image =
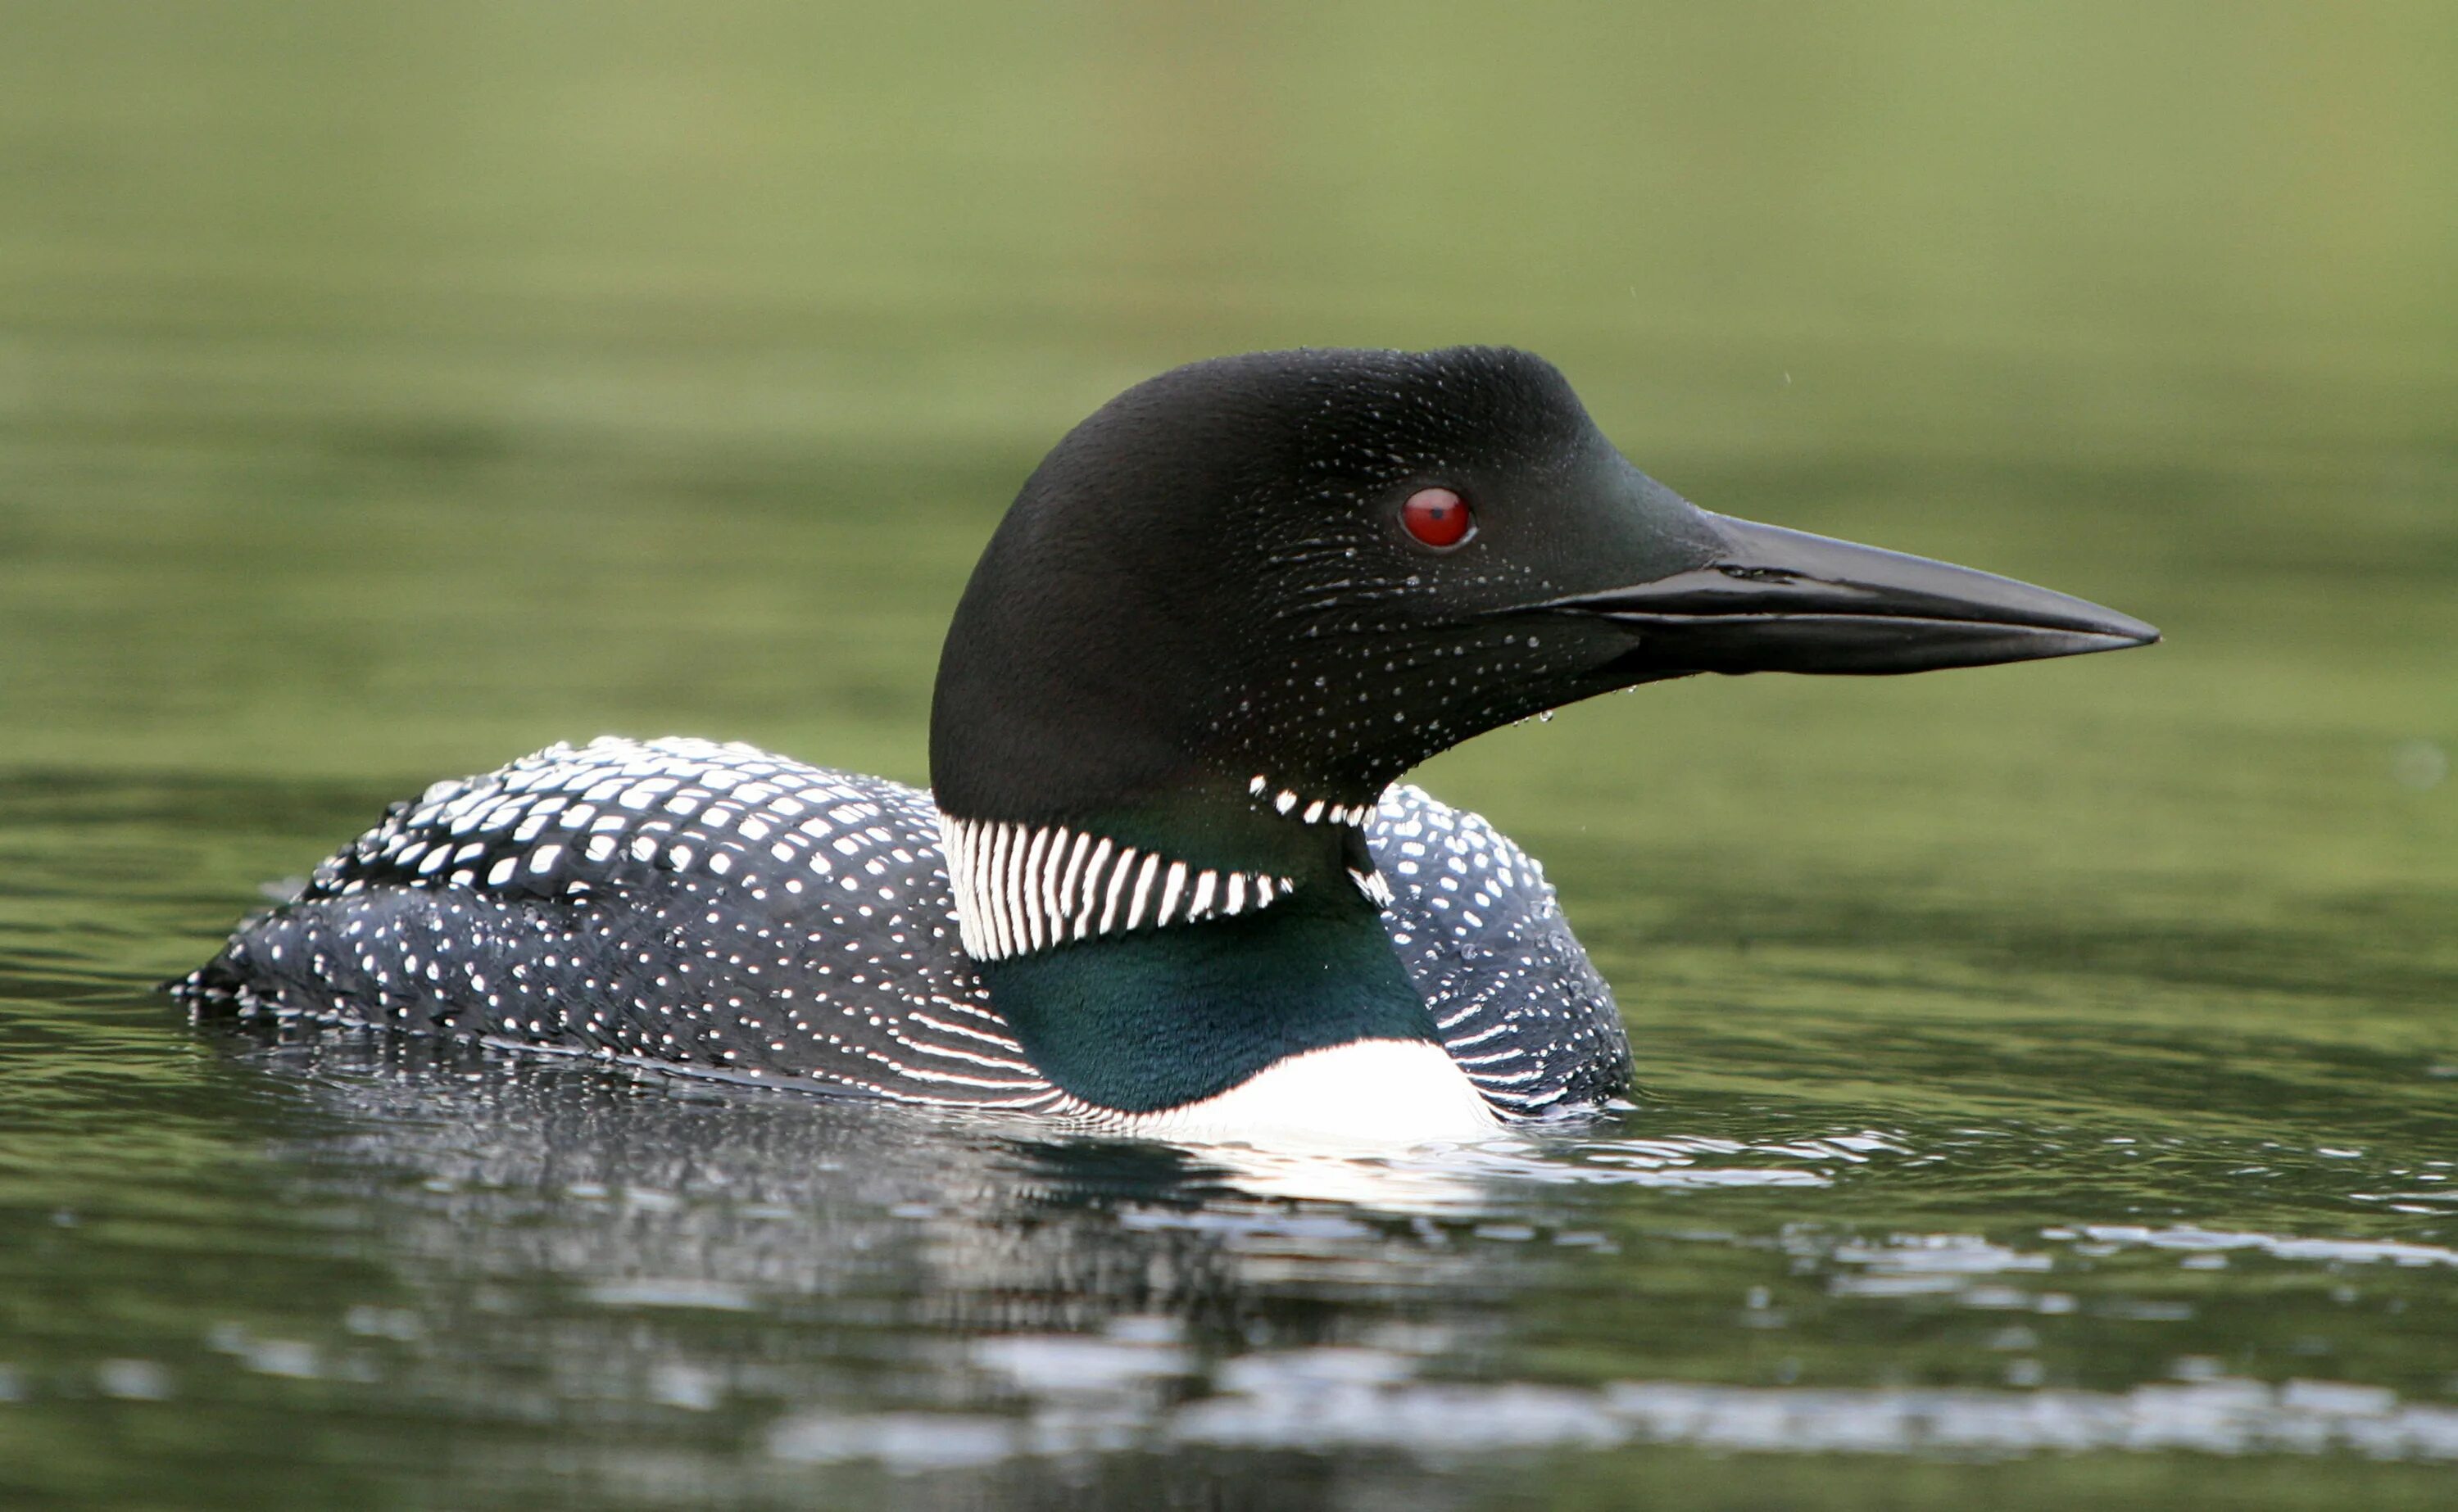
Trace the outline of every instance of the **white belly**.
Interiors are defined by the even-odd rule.
[[[1158,1112],[1128,1115],[1122,1122],[1126,1130],[1166,1139],[1204,1143],[1243,1143],[1274,1148],[1382,1150],[1489,1138],[1501,1128],[1494,1112],[1444,1048],[1428,1042],[1375,1040],[1326,1047],[1288,1058],[1213,1098]]]

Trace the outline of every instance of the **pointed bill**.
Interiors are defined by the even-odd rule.
[[[2140,620],[2070,595],[1968,568],[1710,513],[1706,518],[1723,543],[1715,562],[1659,579],[1550,602],[1546,611],[1603,616],[1635,632],[1647,663],[1669,671],[1728,673],[1779,672],[1837,674],[1890,674],[2114,651],[2156,642],[2159,632]]]

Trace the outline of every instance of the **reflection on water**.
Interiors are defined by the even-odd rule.
[[[121,1357],[41,1367],[6,1366],[0,1401],[116,1400],[127,1410],[238,1412],[420,1441],[498,1492],[553,1474],[576,1433],[598,1472],[619,1462],[650,1476],[614,1502],[685,1483],[789,1499],[849,1471],[893,1477],[957,1504],[978,1488],[1095,1479],[1162,1455],[1179,1486],[1293,1454],[1319,1467],[1319,1494],[1270,1504],[1347,1504],[1362,1477],[1421,1487],[1496,1457],[1677,1451],[2007,1458],[2084,1452],[2360,1457],[2425,1465],[2458,1460],[2458,1415],[2437,1340],[2333,1340],[2385,1315],[2442,1324],[2458,1251],[2425,1242],[2122,1222],[1934,1227],[1876,1221],[1922,1173],[1976,1202],[1997,1173],[1974,1129],[1829,1129],[1728,1108],[1658,1108],[1445,1155],[1349,1161],[1059,1136],[1026,1121],[945,1116],[326,1033],[219,1042],[255,1078],[299,1101],[248,1186],[281,1219],[250,1241],[268,1286],[167,1296],[178,1357]],[[2089,1185],[2088,1169],[2043,1167],[2038,1145],[2016,1156],[2042,1181]],[[125,1230],[93,1248],[103,1267],[152,1241]],[[2090,1143],[2085,1168],[2124,1148]]]

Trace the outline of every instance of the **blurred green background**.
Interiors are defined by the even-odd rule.
[[[0,1155],[0,1210],[150,1204],[287,1116],[138,989],[197,961],[268,877],[302,871],[389,798],[559,738],[689,732],[918,781],[937,638],[980,543],[1041,450],[1112,392],[1183,360],[1275,345],[1513,342],[1557,361],[1633,460],[1707,507],[1963,561],[2099,599],[2163,626],[2156,651],[1907,680],[1701,679],[1596,702],[1440,757],[1422,779],[1494,818],[1544,860],[1626,1007],[1652,1101],[1704,1129],[1887,1128],[1916,1150],[2014,1129],[2020,1156],[1723,1216],[1741,1234],[1809,1225],[2005,1230],[2126,1215],[2446,1246],[2458,1227],[2415,1172],[2452,1153],[2458,1021],[2458,9],[2445,4],[1263,5],[0,4],[0,1043],[18,1128]],[[2433,1271],[2315,1361],[2273,1294],[2215,1272],[2189,1278],[2232,1368],[2445,1395],[2450,1296]],[[2052,1381],[2157,1379],[2157,1345],[2039,1325]],[[67,1371],[142,1348],[127,1319],[58,1307],[16,1357]],[[2,1389],[59,1488],[109,1483],[112,1438],[52,1437]],[[1890,1378],[1880,1336],[1839,1323],[1821,1344],[1836,1379]],[[13,1291],[66,1287],[86,1257],[0,1249]],[[186,1264],[156,1233],[119,1257],[142,1289]],[[1636,1333],[1605,1333],[1581,1371],[1647,1371]],[[1689,1374],[1746,1379],[1745,1352],[1712,1333]],[[2035,1493],[2140,1483],[2076,1460]],[[2120,1168],[2101,1146],[2121,1138],[2168,1153]]]
[[[2298,698],[2344,694],[2352,641],[2419,671],[2448,672],[2452,432],[2458,399],[2458,28],[2444,6],[1048,7],[17,5],[0,61],[0,350],[10,657],[7,750],[20,760],[341,772],[489,761],[504,743],[645,717],[716,724],[911,773],[929,635],[974,541],[1038,450],[1116,387],[1179,360],[1277,344],[1516,342],[1554,357],[1631,455],[1711,506],[1977,556],[2177,621],[2177,646],[2153,658],[2017,673],[2026,700],[2121,708],[2151,686],[2227,717],[2313,722]],[[2364,709],[2382,739],[2448,735],[2446,703]],[[1751,690],[1723,715],[1821,692]],[[1968,696],[1967,677],[1881,699]],[[829,704],[869,689],[858,735]],[[885,549],[894,580],[843,565]]]

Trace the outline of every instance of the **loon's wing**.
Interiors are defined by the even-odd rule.
[[[269,1012],[669,1065],[764,1081],[826,1086],[913,1101],[978,1107],[1046,1107],[1059,1093],[1028,1064],[957,946],[953,907],[929,796],[882,778],[813,768],[743,746],[677,738],[647,742],[605,738],[580,749],[558,745],[476,777],[435,784],[318,868],[300,900],[246,922],[217,960],[174,986],[198,1011]]]
[[[1427,1002],[1448,1050],[1487,1098],[1509,1114],[1527,1116],[1594,1105],[1627,1090],[1633,1071],[1631,1051],[1613,994],[1573,934],[1537,863],[1483,818],[1435,800],[1414,785],[1389,787],[1366,822],[1367,844],[1394,895],[1382,919],[1413,984]]]

